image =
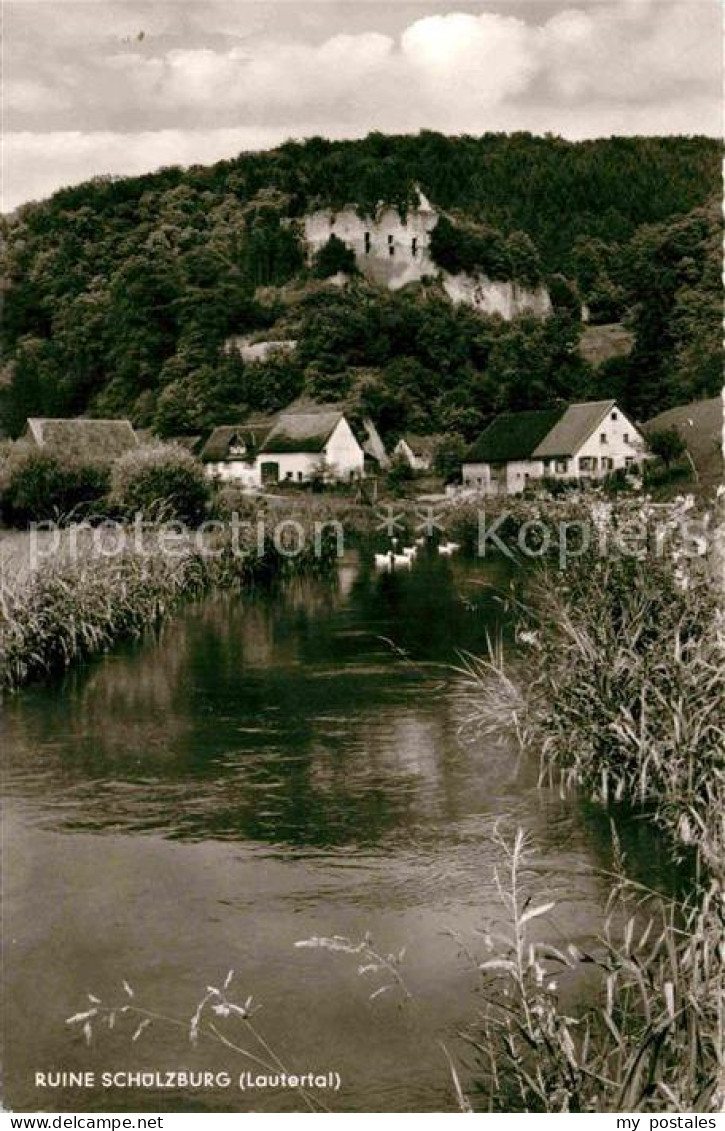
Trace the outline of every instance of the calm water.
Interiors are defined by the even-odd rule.
[[[354,561],[342,565],[336,582],[296,582],[277,596],[216,597],[183,612],[155,639],[117,651],[49,688],[31,688],[5,705],[2,750],[5,790],[4,855],[6,1106],[16,1110],[301,1110],[295,1092],[239,1092],[235,1081],[243,1062],[234,1054],[206,1043],[192,1049],[184,1029],[156,1022],[133,1044],[128,1020],[86,1042],[63,1019],[88,1006],[87,993],[122,1002],[124,977],[134,988],[138,1004],[187,1020],[205,989],[234,969],[239,1000],[251,993],[263,1006],[255,1022],[289,1069],[340,1072],[343,1089],[326,1099],[332,1109],[359,1111],[437,1111],[455,1109],[439,1039],[455,1047],[455,1032],[476,1016],[476,979],[462,946],[481,952],[480,933],[499,912],[491,871],[500,860],[490,838],[496,820],[528,829],[538,850],[532,890],[558,903],[547,937],[584,941],[599,927],[607,889],[597,870],[608,866],[608,820],[589,806],[536,790],[534,767],[517,764],[512,752],[459,733],[460,712],[451,670],[458,648],[481,650],[487,633],[511,634],[499,596],[510,581],[503,566],[437,559],[417,564],[411,574],[381,575]],[[232,1070],[233,1086],[191,1091],[101,1089],[36,1090],[35,1071]],[[296,940],[338,934],[359,939],[367,930],[386,952],[408,947],[403,970],[416,999],[403,1007],[394,992],[369,1000],[380,979],[358,975],[354,956],[295,947]],[[634,866],[656,883],[652,835],[637,821],[621,829]]]

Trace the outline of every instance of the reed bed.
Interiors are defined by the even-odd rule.
[[[213,546],[198,548],[192,532],[177,538],[170,551],[168,538],[147,531],[141,551],[132,542],[120,552],[99,553],[97,536],[87,532],[71,540],[71,532],[65,532],[49,552],[47,545],[35,565],[31,561],[27,535],[14,535],[0,542],[0,689],[13,690],[103,652],[121,640],[140,636],[163,620],[184,601],[198,597],[214,587],[268,585],[289,574],[328,571],[335,556],[334,538],[323,537],[316,548],[310,537],[299,554],[287,557],[266,535],[261,546],[252,532],[246,545],[232,545],[227,535],[221,535]]]
[[[685,904],[677,904],[632,883],[625,875],[621,858],[614,875],[608,915],[600,938],[585,951],[574,944],[541,942],[542,926],[556,905],[536,902],[526,892],[531,883],[532,850],[522,830],[511,840],[498,836],[507,864],[495,874],[504,913],[486,939],[490,953],[480,964],[484,1005],[476,1022],[462,1035],[475,1054],[478,1068],[474,1104],[493,1111],[560,1112],[717,1112],[722,1105],[723,1042],[722,921],[717,884],[702,885]],[[585,1008],[563,1003],[562,984],[587,970],[600,990]]]
[[[542,568],[533,586],[529,606],[520,608],[519,644],[527,657],[512,668],[494,643],[485,657],[465,657],[459,681],[464,723],[493,738],[505,735],[539,756],[542,783],[581,789],[605,806],[616,801],[636,810],[666,831],[674,866],[686,857],[694,875],[687,897],[676,901],[640,889],[619,866],[612,878],[612,905],[597,947],[585,955],[574,945],[540,946],[531,939],[529,923],[538,918],[537,938],[554,905],[521,895],[521,875],[528,867],[528,847],[522,833],[508,844],[508,875],[497,877],[506,923],[490,940],[491,952],[481,966],[488,1004],[468,1038],[479,1058],[481,1088],[489,1109],[537,1111],[715,1111],[723,1103],[724,1041],[725,719],[723,619],[719,590],[699,562],[685,574],[681,557],[600,559],[593,555],[581,558],[563,574]],[[595,980],[595,1005],[579,1012],[563,1005],[558,979],[586,969]]]

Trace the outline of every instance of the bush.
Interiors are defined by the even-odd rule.
[[[647,438],[650,451],[661,460],[667,470],[687,452],[687,445],[675,427],[650,432]]]
[[[4,521],[12,525],[23,526],[32,521],[75,519],[87,517],[106,496],[109,488],[109,470],[99,465],[82,463],[36,449],[28,445],[16,444],[8,450],[0,472],[0,504]]]
[[[336,275],[341,272],[348,275],[358,274],[354,251],[333,233],[327,242],[315,254],[313,258],[312,272],[315,277],[323,279]]]
[[[211,491],[202,464],[183,448],[172,444],[156,444],[139,448],[125,454],[113,466],[111,478],[111,498],[113,503],[129,514],[141,513],[150,520],[175,519],[192,524],[199,522],[204,516]]]
[[[402,455],[395,455],[391,460],[385,476],[385,485],[390,492],[394,495],[400,496],[405,495],[407,487],[415,477],[413,470],[407,460]]]

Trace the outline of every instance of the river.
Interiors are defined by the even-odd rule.
[[[430,557],[407,572],[381,575],[351,556],[333,581],[297,579],[278,593],[212,596],[171,618],[160,632],[81,667],[50,686],[30,688],[5,702],[2,749],[4,791],[5,1105],[14,1111],[302,1111],[295,1090],[240,1091],[236,1080],[246,1064],[238,1054],[205,1040],[192,1047],[185,1027],[207,985],[219,986],[232,968],[231,993],[262,1005],[253,1022],[288,1069],[340,1073],[340,1091],[320,1095],[332,1110],[365,1112],[456,1110],[441,1040],[457,1055],[464,1051],[455,1034],[476,1017],[478,980],[467,951],[482,955],[481,933],[500,912],[492,873],[502,856],[491,837],[494,827],[527,829],[537,852],[530,891],[557,904],[540,929],[550,940],[585,943],[600,928],[608,886],[600,871],[609,864],[609,818],[587,802],[537,788],[535,766],[462,728],[454,671],[460,650],[482,651],[489,633],[515,648],[503,596],[510,582],[508,564]],[[401,971],[413,998],[405,1001],[396,989],[371,997],[385,982],[376,971],[359,975],[356,955],[294,945],[311,937],[341,935],[357,941],[367,933],[385,953],[406,949]],[[97,1026],[89,1043],[65,1018],[93,1007],[89,993],[107,1002],[141,1005],[184,1024],[155,1021],[133,1042],[131,1019],[121,1013],[113,1030]],[[103,1086],[103,1072],[229,1071],[232,1079],[201,1088]],[[626,821],[619,828],[634,868],[659,883],[653,835],[642,822]],[[35,1074],[57,1071],[94,1073],[88,1087],[37,1087]],[[475,1076],[464,1055],[460,1072],[469,1087]],[[217,1019],[232,1034],[233,1017]]]

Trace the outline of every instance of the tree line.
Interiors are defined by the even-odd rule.
[[[389,428],[473,430],[499,407],[536,407],[555,396],[618,395],[641,416],[714,389],[719,376],[716,305],[720,302],[719,260],[720,218],[714,202],[719,176],[719,144],[706,138],[630,138],[574,143],[526,134],[449,137],[425,131],[416,136],[390,137],[375,133],[358,142],[305,141],[203,167],[165,169],[143,177],[101,178],[58,192],[47,201],[24,206],[4,221],[3,383],[0,387],[0,424],[14,436],[28,415],[121,414],[168,435],[194,432],[253,408],[271,411],[299,392],[346,394],[378,409]],[[524,318],[508,324],[450,306],[433,285],[399,297],[373,290],[354,278],[343,293],[313,281],[341,263],[340,248],[312,268],[305,264],[299,219],[311,208],[354,205],[364,216],[385,202],[405,212],[417,202],[418,187],[445,213],[434,243],[440,265],[550,285],[556,312],[548,325]],[[575,312],[583,300],[595,321],[627,320],[637,336],[633,359],[591,370],[575,351],[581,327]],[[221,348],[231,334],[269,332],[298,336],[301,348],[292,359],[248,366]],[[292,283],[305,284],[296,303],[284,291]]]

